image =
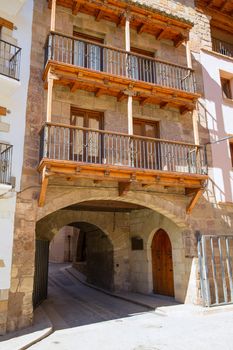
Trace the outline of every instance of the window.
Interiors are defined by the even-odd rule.
[[[230,150],[231,162],[232,168],[233,166],[233,141],[230,140],[229,144]]]
[[[135,56],[131,53],[129,62],[130,70],[130,74],[131,78],[138,80],[140,80],[152,83],[156,83],[156,73],[155,75],[156,70],[155,63],[151,58],[154,58],[155,54],[154,52],[148,51],[134,47],[131,47],[131,52],[137,54],[144,56],[145,57]],[[148,57],[148,59],[145,58]]]
[[[232,99],[232,93],[231,80],[226,78],[221,77],[221,83],[223,98]]]
[[[73,131],[75,129],[71,129],[70,136],[71,143],[70,152],[70,160],[77,160],[87,162],[93,162],[97,163],[102,159],[99,159],[101,147],[101,142],[100,137],[98,132],[85,130],[81,128],[87,128],[98,130],[101,130],[103,125],[103,113],[95,111],[76,108],[77,107],[71,107],[71,117],[70,121],[72,125],[80,128]]]
[[[103,49],[100,45],[99,47],[98,44],[103,44],[105,39],[96,37],[73,30],[73,36],[78,38],[74,42],[74,55],[73,60],[75,65],[95,70],[102,71],[103,69]],[[85,40],[91,41],[94,43],[92,44],[87,42]]]

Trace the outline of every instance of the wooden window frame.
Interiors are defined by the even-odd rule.
[[[231,80],[230,78],[220,77],[222,93],[222,95],[224,99],[228,99],[232,100],[233,98],[233,94]]]
[[[99,117],[99,130],[103,130],[104,124],[104,113],[99,111],[92,110],[80,108],[75,106],[71,106],[70,113],[70,125],[71,125],[75,126],[76,124],[72,119],[75,113],[79,113],[84,114],[84,123],[83,127],[85,128],[89,128],[88,123],[88,113],[91,117],[92,114],[93,116],[95,115]],[[103,141],[102,136],[100,140],[101,153],[99,161],[99,163],[101,163],[103,156],[102,157],[103,149]],[[84,143],[83,148],[87,141],[86,138],[86,134],[84,132]],[[70,135],[71,142],[70,143],[72,148],[73,141],[72,132],[71,133],[71,137]],[[87,161],[88,159],[87,160],[84,152],[84,161]],[[80,160],[78,158],[78,156],[76,160]]]
[[[76,30],[73,30],[73,37],[77,38],[82,40],[82,39],[91,41],[97,44],[104,44],[104,38],[100,38],[95,36],[80,32]],[[84,67],[87,68],[88,68],[88,44],[84,42]],[[103,48],[100,48],[100,71],[104,70],[103,69]],[[74,47],[73,48],[73,64],[74,62]],[[74,45],[74,41],[73,40],[73,45]]]
[[[156,131],[157,135],[156,138],[160,138],[160,121],[150,120],[137,118],[133,118],[133,125],[134,123],[135,122],[142,125],[149,124],[155,126],[156,126]],[[145,128],[142,130],[144,131],[142,136],[146,137]]]
[[[230,155],[231,157],[231,166],[233,169],[233,141],[229,140]]]

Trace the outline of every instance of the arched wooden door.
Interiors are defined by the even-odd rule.
[[[152,245],[152,261],[153,283],[153,289],[154,293],[159,294],[170,296],[174,296],[174,288],[173,269],[172,252],[172,248],[170,240],[168,234],[164,230],[160,229],[155,234],[153,238]]]

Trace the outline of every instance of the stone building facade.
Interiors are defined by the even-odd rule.
[[[50,28],[70,38],[77,32],[84,42],[94,37],[106,46],[124,51],[127,40],[127,18],[122,26],[102,17],[104,12],[118,6],[115,1],[93,1],[91,6],[98,6],[94,16],[85,9],[89,2],[67,1],[67,8],[62,2],[46,1],[34,0],[30,76],[26,120],[23,169],[20,193],[17,197],[11,284],[7,314],[7,330],[11,331],[31,324],[33,317],[32,299],[34,282],[36,240],[50,241],[66,225],[72,226],[86,234],[87,239],[93,242],[93,248],[87,260],[90,282],[110,289],[150,293],[155,292],[153,246],[159,231],[170,242],[171,250],[167,254],[172,261],[170,270],[173,282],[173,295],[177,301],[185,303],[201,303],[203,295],[200,289],[200,270],[198,273],[198,254],[197,247],[199,235],[232,235],[232,212],[216,200],[213,181],[207,188],[205,177],[200,183],[200,190],[206,189],[196,203],[195,193],[185,185],[187,180],[182,173],[171,166],[170,173],[172,180],[164,180],[168,171],[166,167],[155,173],[153,183],[147,181],[148,172],[141,169],[122,185],[119,179],[128,171],[120,164],[115,164],[110,170],[106,169],[106,161],[102,161],[103,174],[97,173],[99,163],[94,161],[86,177],[81,175],[85,165],[76,158],[76,165],[72,174],[69,167],[69,157],[61,159],[62,169],[59,173],[53,172],[53,165],[48,166],[42,173],[38,173],[40,142],[47,134],[39,133],[45,121],[60,124],[63,129],[70,125],[72,107],[78,109],[80,113],[100,112],[103,117],[102,131],[119,132],[124,139],[129,134],[130,116],[135,120],[158,126],[160,139],[182,143],[202,145],[210,141],[209,130],[206,121],[200,49],[211,49],[210,16],[197,8],[194,1],[171,0],[127,2],[127,7],[123,7],[124,1],[120,2],[123,11],[134,22],[137,15],[130,17],[130,11],[136,7],[142,11],[151,11],[139,15],[150,22],[156,12],[167,22],[167,27],[174,20],[190,28],[189,39],[181,37],[181,45],[176,45],[177,41],[169,39],[170,32],[162,35],[163,30],[156,37],[143,29],[147,26],[130,29],[130,48],[136,48],[143,58],[149,52],[157,59],[172,63],[180,67],[192,66],[195,72],[199,101],[193,103],[193,108],[175,108],[182,98],[177,102],[179,92],[171,89],[169,99],[156,101],[157,97],[164,98],[163,88],[156,90],[157,96],[140,99],[144,86],[135,91],[136,82],[132,81],[127,89],[115,96],[118,82],[110,74],[100,83],[100,74],[93,83],[90,77],[98,68],[89,68],[88,73],[71,70],[69,74],[60,68],[65,62],[56,62],[57,66],[46,73],[44,69],[44,49]],[[189,167],[189,184],[198,178]],[[139,249],[133,247],[134,239],[140,239],[142,243]],[[209,167],[212,161],[211,149],[207,148]],[[60,142],[53,143],[55,153],[60,146]],[[192,210],[188,214],[186,209],[193,200]],[[63,47],[61,52],[66,56],[68,49]],[[124,84],[128,77],[124,77],[120,84]],[[59,47],[53,47],[55,56]],[[47,137],[44,148],[50,143]],[[174,159],[167,156],[166,161]],[[74,66],[67,60],[69,67]],[[97,269],[99,260],[101,268]],[[112,173],[117,174],[111,179]],[[63,79],[64,84],[58,84]],[[96,87],[93,92],[92,85]]]

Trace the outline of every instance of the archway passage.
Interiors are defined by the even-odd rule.
[[[174,286],[173,269],[172,252],[172,248],[170,240],[168,234],[164,230],[160,229],[155,234],[152,241],[152,262],[153,284],[153,289],[154,293],[169,296],[174,296]]]
[[[109,290],[113,290],[114,286],[114,279],[113,246],[111,241],[107,235],[97,226],[86,222],[72,222],[67,226],[62,228],[70,228],[74,232],[70,236],[71,230],[67,236],[70,240],[68,250],[68,255],[66,253],[67,248],[65,243],[66,239],[61,240],[55,246],[55,252],[53,252],[53,257],[59,258],[63,256],[63,260],[56,263],[72,262],[75,267],[85,276],[87,282],[102,288]],[[51,257],[51,248],[49,253],[49,246],[51,242],[47,240],[36,239],[35,270],[34,282],[33,303],[35,308],[47,298],[48,279],[50,275],[48,272],[49,256]],[[58,233],[66,234],[66,231],[62,232],[59,231]],[[64,259],[67,255],[69,259]]]

